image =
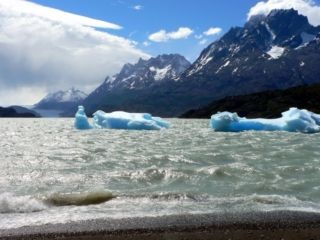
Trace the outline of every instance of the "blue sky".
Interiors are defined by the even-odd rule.
[[[137,42],[139,48],[152,55],[156,55],[164,53],[179,53],[185,56],[191,61],[195,59],[206,45],[213,41],[227,31],[232,26],[241,26],[245,23],[249,9],[256,4],[259,0],[230,0],[226,1],[206,0],[185,0],[108,0],[104,1],[100,0],[79,0],[75,1],[57,0],[33,0],[33,2],[70,12],[90,17],[115,23],[123,27],[121,30],[103,30],[113,34],[125,37],[133,40]],[[154,43],[148,40],[149,35],[162,29],[169,31],[175,31],[180,27],[187,27],[193,30],[194,34],[186,39],[174,40],[158,43]],[[195,39],[195,35],[200,35],[211,27],[219,27],[224,31],[219,35],[211,36],[205,38],[208,40],[206,44],[199,44],[199,40]],[[135,10],[134,6],[141,6],[141,10]],[[144,46],[144,41],[148,41],[150,45]]]

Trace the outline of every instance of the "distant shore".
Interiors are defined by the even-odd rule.
[[[291,240],[312,239],[320,239],[320,213],[295,212],[291,211],[278,211],[274,212],[240,213],[220,213],[196,215],[187,215],[137,218],[113,219],[103,219],[75,222],[64,224],[52,224],[40,226],[24,227],[16,229],[4,230],[0,230],[0,240],[41,239],[66,239],[70,240],[81,239],[97,240],[104,239],[115,239],[119,240],[126,239],[188,239],[192,240],[199,239],[213,239],[217,240],[224,239],[242,240],[265,239],[287,239]]]

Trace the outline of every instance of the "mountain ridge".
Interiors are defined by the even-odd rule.
[[[99,87],[84,100],[84,104],[90,114],[99,109],[106,111],[123,110],[127,111],[146,112],[166,117],[178,116],[190,109],[198,108],[216,100],[231,96],[242,95],[277,89],[285,89],[297,86],[320,83],[320,27],[315,27],[309,24],[307,17],[300,15],[293,9],[287,10],[274,10],[267,16],[257,16],[251,19],[242,27],[233,27],[227,33],[204,49],[194,63],[184,65],[185,70],[180,73],[160,81],[155,81],[154,77],[157,71],[151,71],[151,65],[146,64],[147,60],[140,59],[137,64],[126,64],[120,72],[112,78],[108,77]],[[151,76],[154,78],[149,82]]]
[[[98,109],[101,109],[107,111],[123,110],[132,111],[130,104],[131,101],[136,101],[136,106],[135,111],[143,111],[144,107],[137,102],[140,96],[144,96],[149,91],[154,91],[150,89],[156,89],[164,83],[168,84],[171,82],[175,82],[178,76],[191,65],[184,57],[178,54],[164,54],[147,60],[140,59],[136,64],[125,64],[119,73],[112,77],[107,77],[103,83],[99,86],[85,99],[83,103],[86,108],[88,113],[91,114]],[[141,108],[137,107],[139,104]]]

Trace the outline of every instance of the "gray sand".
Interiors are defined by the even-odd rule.
[[[139,218],[130,218],[114,220],[112,219],[102,219],[51,225],[24,227],[16,229],[4,230],[0,230],[0,239],[194,239],[236,239],[320,239],[320,213],[295,212],[289,211],[278,211],[276,212],[238,213],[226,213],[199,215],[187,215]]]

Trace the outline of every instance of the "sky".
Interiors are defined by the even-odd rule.
[[[153,56],[165,53],[178,53],[184,55],[187,59],[191,61],[195,60],[206,45],[213,41],[232,26],[240,26],[244,24],[247,17],[248,9],[257,3],[257,0],[229,0],[225,1],[205,0],[104,0],[34,0],[33,2],[90,17],[107,21],[118,24],[123,28],[119,30],[106,30],[109,32],[116,35],[131,39],[137,42],[139,48]],[[149,40],[149,36],[153,33],[163,30],[167,32],[174,32],[181,28],[190,28],[193,32],[193,37],[189,37],[183,41],[176,41],[154,42]],[[211,28],[222,28],[221,34],[216,34],[206,37],[207,42],[199,41],[194,37],[201,34]]]
[[[178,53],[186,57],[190,62],[194,61],[205,47],[222,36],[233,26],[242,26],[252,15],[261,14],[267,14],[274,8],[294,8],[308,17],[310,22],[314,25],[320,25],[320,0],[228,0],[224,1],[206,0],[61,0],[0,0],[0,106],[19,105],[28,105],[36,103],[48,93],[75,87],[88,93],[102,83],[106,76],[111,76],[117,73],[126,62],[135,63],[140,57],[144,59],[166,53]]]

